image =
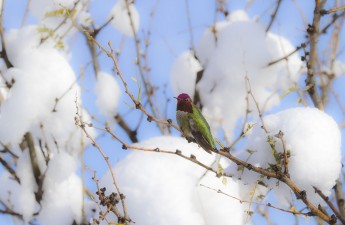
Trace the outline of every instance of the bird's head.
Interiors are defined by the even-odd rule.
[[[177,110],[180,111],[188,112],[192,113],[192,101],[191,97],[187,94],[186,93],[182,93],[177,96],[179,97],[175,97],[177,100]]]

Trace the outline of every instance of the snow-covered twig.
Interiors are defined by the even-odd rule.
[[[12,168],[1,156],[0,159],[0,163],[13,177],[19,184],[20,182],[20,180],[16,173],[16,171],[12,169]]]
[[[11,215],[17,217],[22,220],[23,218],[24,217],[20,214],[14,211],[9,207],[2,201],[0,199],[0,204],[6,209],[2,210],[4,209],[0,209],[0,213],[2,214],[6,214]]]

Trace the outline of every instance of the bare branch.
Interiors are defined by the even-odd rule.
[[[118,114],[114,117],[115,119],[119,125],[126,133],[132,142],[134,143],[138,142],[137,134],[137,130],[132,130],[124,120],[121,115]]]
[[[289,176],[288,167],[288,153],[286,147],[286,143],[284,137],[284,133],[282,131],[278,131],[280,132],[275,136],[280,139],[283,147],[284,167],[284,174],[288,176]]]
[[[228,194],[219,189],[215,189],[211,187],[205,186],[207,185],[200,184],[200,186],[201,186],[214,191],[218,193],[226,196],[236,200],[240,202],[241,204],[244,203],[248,203],[263,206],[269,207],[277,210],[289,213],[295,215],[299,215],[310,216],[310,214],[308,213],[304,213],[300,211],[294,210],[293,211],[285,209],[275,206],[270,203],[263,203],[250,201],[242,200],[234,196]]]
[[[189,157],[182,154],[181,150],[176,149],[176,151],[175,152],[167,150],[156,148],[147,148],[131,145],[129,145],[112,132],[109,128],[101,129],[103,128],[97,128],[99,129],[107,131],[112,137],[121,143],[123,147],[121,148],[125,149],[129,149],[142,151],[149,152],[159,152],[167,154],[179,155],[178,156],[188,160],[204,168],[209,171],[211,171],[217,174],[217,171],[213,170],[212,167],[202,163],[203,162],[198,161],[194,155],[192,155]]]
[[[4,33],[3,21],[4,7],[5,0],[4,0],[0,3],[2,4],[1,6],[0,23],[0,34],[2,49],[0,53],[0,55],[4,60],[5,63],[7,67],[8,68],[14,67],[13,66],[9,59],[6,51],[6,47]]]
[[[120,189],[115,178],[115,174],[111,166],[109,161],[109,157],[108,157],[97,143],[94,138],[90,135],[86,128],[86,124],[82,121],[82,118],[80,114],[78,109],[76,115],[75,119],[76,125],[80,127],[88,138],[90,139],[94,147],[96,147],[104,159],[107,165],[112,177],[113,183],[116,189],[117,193],[121,196],[125,196],[121,193]],[[129,216],[127,211],[126,206],[124,199],[124,197],[123,198],[121,197],[121,203],[123,211],[123,216],[119,214],[117,216],[118,218],[122,218],[125,219],[126,222],[131,222],[131,220]],[[77,99],[75,102],[77,109],[79,108],[77,104]]]
[[[313,186],[313,187],[315,191],[327,204],[335,214],[337,217],[342,223],[343,224],[345,224],[345,219],[335,207],[333,204],[326,195],[323,194],[317,187]]]
[[[31,2],[31,0],[27,0],[27,5],[26,6],[24,15],[21,23],[21,27],[23,27],[26,21],[28,15]]]
[[[20,184],[20,180],[15,171],[16,170],[13,170],[11,166],[1,157],[0,158],[0,162],[9,173],[13,176],[16,181]]]
[[[343,5],[341,6],[332,8],[328,10],[320,10],[320,14],[323,15],[324,15],[337,12],[338,11],[345,10],[345,5]]]
[[[195,52],[195,48],[194,41],[192,25],[191,16],[189,5],[189,0],[185,0],[186,11],[187,15],[188,28],[190,37],[190,45],[193,52]]]
[[[27,144],[31,162],[31,165],[35,180],[38,187],[38,189],[36,193],[35,192],[36,201],[39,202],[40,202],[42,198],[43,192],[42,187],[43,189],[43,182],[44,176],[42,176],[42,174],[40,170],[37,156],[33,138],[32,134],[29,132],[27,132],[24,136],[26,143]]]
[[[297,52],[301,49],[304,44],[305,46],[309,44],[311,42],[307,41],[300,46],[296,47],[297,48],[281,58],[278,59],[270,62],[266,65],[269,66],[270,66],[288,58],[292,55]],[[334,14],[331,21],[322,29],[318,32],[321,34],[323,34],[327,33],[328,30],[337,20],[345,15],[345,11],[340,14]]]
[[[20,214],[16,212],[11,209],[1,200],[0,199],[0,204],[3,205],[4,209],[5,208],[4,210],[0,209],[0,213],[2,214],[6,214],[14,216],[22,220],[23,220],[23,216]]]
[[[342,218],[345,218],[345,202],[342,182],[341,181],[339,177],[336,181],[336,185],[334,187],[335,195],[337,202],[338,207]],[[343,224],[345,224],[344,222]]]
[[[153,115],[155,116],[153,117],[158,117],[159,113],[157,107],[156,109],[153,103],[152,98],[154,94],[155,90],[153,86],[147,79],[148,79],[148,74],[146,79],[143,65],[141,58],[141,51],[139,46],[140,42],[140,41],[137,35],[136,30],[132,16],[132,13],[130,9],[130,4],[129,0],[124,0],[125,2],[128,15],[129,18],[133,36],[135,44],[136,52],[136,63],[137,63],[142,82],[143,82],[146,96]],[[160,130],[164,135],[165,131],[163,125],[158,123],[159,124],[157,124]]]
[[[307,31],[309,35],[310,47],[309,59],[307,62],[307,78],[305,81],[307,88],[308,86],[307,90],[314,104],[314,106],[320,109],[323,109],[323,104],[320,100],[317,89],[316,84],[315,78],[315,74],[317,67],[318,51],[317,53],[318,45],[319,32],[320,20],[321,16],[320,11],[323,7],[323,3],[319,0],[315,0],[315,7],[314,12],[313,21],[312,25],[308,25],[308,27]]]
[[[268,131],[266,127],[265,126],[263,118],[263,113],[261,109],[260,108],[259,104],[256,99],[252,91],[252,90],[249,78],[248,77],[246,73],[245,77],[245,81],[246,81],[245,85],[246,85],[247,94],[250,95],[254,102],[261,121],[262,127],[267,135]]]
[[[270,29],[277,15],[277,13],[281,4],[282,0],[277,0],[276,7],[272,15],[271,14],[271,19],[267,28],[266,27],[266,31],[267,33]]]

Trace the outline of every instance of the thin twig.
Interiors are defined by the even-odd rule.
[[[9,59],[7,54],[5,41],[4,32],[3,22],[4,6],[5,0],[4,0],[1,2],[1,6],[0,23],[0,34],[2,49],[0,53],[1,57],[3,58],[7,68],[9,68],[13,67],[13,66]]]
[[[132,142],[134,143],[138,142],[137,134],[137,130],[132,130],[124,120],[122,116],[119,114],[118,114],[114,117],[115,119],[119,125],[126,133]]]
[[[52,110],[52,112],[57,112],[57,106],[58,104],[65,95],[69,93],[78,82],[84,75],[82,72],[75,81],[62,93],[59,97],[55,98],[55,102],[54,106]]]
[[[269,31],[276,17],[278,11],[281,4],[282,0],[277,0],[276,7],[272,15],[271,14],[271,19],[268,26],[267,25],[266,32],[267,32]]]
[[[283,173],[288,176],[289,176],[288,167],[288,153],[286,147],[286,142],[284,138],[284,133],[280,130],[276,136],[278,138],[279,138],[282,144],[283,148],[284,165],[284,169]]]
[[[336,185],[334,187],[335,195],[340,214],[341,214],[342,218],[345,218],[345,202],[342,182],[341,181],[339,177],[336,181]]]
[[[42,199],[43,193],[43,186],[44,174],[43,177],[39,166],[39,164],[36,151],[33,137],[31,133],[32,132],[27,132],[24,136],[26,143],[27,144],[30,157],[30,160],[33,173],[37,186],[38,187],[36,192],[35,193],[36,200],[39,204]]]
[[[79,114],[79,108],[77,104],[77,99],[75,102],[77,109],[76,115],[77,115],[75,119],[76,119],[76,125],[80,127],[88,138],[90,139],[94,147],[96,147],[104,159],[107,165],[112,177],[113,183],[115,187],[118,194],[121,195],[123,195],[122,194],[115,178],[115,174],[110,164],[109,159],[109,158],[97,143],[94,138],[90,135],[86,128],[86,124],[83,122],[81,117]],[[117,215],[119,219],[120,218],[124,218],[126,221],[131,222],[131,219],[129,218],[125,203],[124,198],[121,198],[121,202],[124,215]]]
[[[190,45],[193,52],[195,52],[194,38],[193,35],[192,23],[191,18],[189,4],[189,0],[185,0],[185,4],[187,17],[188,27],[190,39]]]
[[[6,214],[18,217],[19,219],[23,220],[23,216],[20,214],[16,212],[11,209],[1,200],[0,199],[0,204],[3,205],[4,209],[5,207],[4,211],[3,209],[0,209],[0,213],[2,214]]]
[[[101,222],[101,220],[105,220],[108,224],[111,224],[107,217],[107,215],[110,211],[109,212],[108,208],[106,212],[103,212],[103,210],[100,204],[96,201],[95,196],[91,193],[89,193],[90,198],[96,203],[99,209],[100,215],[100,217],[96,219],[93,219],[94,223],[95,221],[97,225],[98,224]],[[95,183],[96,185],[97,191],[100,191],[99,185],[99,181],[96,177],[96,171],[93,171],[93,174],[92,179]],[[119,212],[117,211],[115,211],[114,214],[117,216],[119,216],[115,214]],[[97,223],[98,221],[99,223]]]
[[[246,94],[245,101],[246,99],[246,112],[242,125],[241,132],[230,145],[229,148],[230,152],[234,147],[247,133],[252,128],[248,125],[247,129],[246,127],[249,115],[251,111],[250,110],[249,96],[251,92],[250,87],[248,84],[248,78],[246,75],[244,81],[245,82]]]
[[[73,9],[69,9],[65,7],[61,6],[62,7],[66,10],[66,14],[67,14],[59,24],[50,32],[49,33],[47,36],[41,38],[40,43],[41,44],[42,44],[55,34],[55,32],[61,28],[66,22],[69,17],[71,16],[71,12],[73,12],[76,8],[76,7],[80,1],[81,0],[79,0],[75,2],[73,7],[71,8]]]
[[[134,96],[129,90],[128,85],[122,74],[122,73],[119,68],[118,63],[114,56],[112,47],[110,41],[109,43],[110,51],[106,50],[105,48],[98,44],[101,49],[107,54],[107,56],[111,58],[114,64],[115,70],[117,74],[120,78],[125,88],[125,92],[131,99],[135,105],[136,108],[140,110],[146,115],[149,122],[154,121],[163,125],[170,126],[174,127],[176,130],[180,131],[179,127],[175,124],[172,123],[171,120],[162,120],[157,118],[153,115],[150,114]]]
[[[338,11],[345,10],[345,5],[343,5],[341,6],[332,8],[328,10],[320,10],[320,14],[323,15],[333,13]]]
[[[31,1],[32,0],[27,0],[27,5],[26,6],[24,15],[21,23],[21,27],[23,27],[25,23],[29,12]]]
[[[265,206],[263,211],[258,205],[256,208],[256,209],[260,215],[264,217],[266,220],[268,225],[274,225],[274,224],[271,220],[268,210],[267,206],[266,208]]]
[[[9,164],[1,157],[0,158],[0,165],[1,163],[4,167],[13,177],[19,184],[21,183],[19,178],[16,173],[15,170],[13,170]]]
[[[311,210],[311,215],[315,215],[319,217],[326,222],[330,224],[334,223],[334,220],[324,213],[319,209],[312,204],[307,197],[305,191],[300,190],[290,178],[285,174],[280,171],[275,171],[271,169],[273,168],[264,169],[260,167],[254,166],[237,158],[228,152],[230,150],[225,148],[220,150],[218,154],[227,158],[235,163],[255,172],[260,174],[271,178],[275,178],[284,183],[293,191],[297,198],[302,200],[307,207]],[[113,50],[110,41],[108,44],[110,48],[110,51],[107,50],[102,46],[95,40],[94,41],[101,49],[104,52],[111,58],[114,64],[115,70],[119,76],[125,88],[125,92],[132,100],[136,108],[140,110],[148,116],[148,120],[163,124],[168,126],[172,126],[179,131],[178,125],[172,124],[171,120],[164,121],[152,116],[142,105],[139,100],[135,99],[132,93],[129,91],[127,83],[122,74],[119,68],[117,60],[115,58]],[[167,151],[163,153],[171,154],[175,154],[201,166],[210,171],[216,173],[218,172],[198,161],[194,155],[192,155],[189,157],[182,155],[180,150],[176,150],[176,152]],[[144,149],[142,148],[138,149],[138,147],[128,145],[120,139],[114,134],[114,138],[118,140],[122,144],[124,149],[128,148],[140,150],[144,151],[157,152],[164,152],[159,149]],[[257,102],[255,101],[260,116],[263,123],[262,114]],[[81,29],[84,33],[88,34],[88,38],[92,38],[86,31]],[[108,128],[104,129],[109,133],[112,131]],[[255,99],[253,93],[250,95]]]
[[[90,28],[84,28],[85,32],[82,32],[85,37],[87,41],[87,44],[89,48],[92,60],[92,63],[94,71],[95,76],[97,79],[97,75],[100,69],[100,67],[98,58],[97,47],[98,47],[95,42],[97,36],[100,32],[103,29],[110,23],[113,18],[112,16],[111,18],[107,20],[104,24],[97,28],[92,29]],[[120,126],[126,133],[133,143],[138,141],[137,136],[137,134],[136,130],[131,130],[125,120],[118,114],[114,117]],[[81,74],[79,78],[78,76],[78,80],[81,76]],[[56,102],[55,106],[57,104],[57,100]],[[91,36],[92,38],[88,37]],[[60,99],[55,99],[58,100]]]
[[[319,34],[323,34],[327,33],[328,29],[334,24],[337,19],[343,17],[345,15],[345,11],[339,14],[334,14],[331,21],[322,29],[319,32]],[[292,51],[286,55],[280,58],[275,60],[268,63],[267,66],[270,66],[279,62],[287,59],[292,55],[301,49],[302,49],[302,46],[297,46],[295,50]],[[307,41],[303,44],[308,45],[309,43],[309,41]]]
[[[97,28],[95,28],[93,34],[94,32],[94,36],[98,36],[96,35],[109,24],[114,18],[113,16],[111,17],[102,25]]]
[[[122,73],[119,68],[118,62],[115,57],[113,48],[112,47],[111,42],[107,42],[110,49],[109,51],[102,46],[98,41],[94,39],[90,33],[89,34],[88,30],[84,29],[77,24],[71,16],[70,18],[72,22],[75,27],[86,35],[88,39],[91,39],[113,62],[115,71],[120,78],[123,84],[125,89],[125,93],[128,95],[133,102],[135,106],[135,108],[141,111],[146,115],[149,122],[154,121],[162,125],[174,127],[176,130],[180,131],[178,125],[172,123],[171,119],[163,120],[159,119],[153,115],[148,112],[142,105],[140,101],[135,98],[133,94],[129,91],[128,85],[122,74]]]
[[[345,219],[336,208],[326,195],[323,194],[317,187],[313,186],[314,189],[317,194],[324,200],[334,213],[337,217],[342,223],[343,224],[345,224]]]
[[[262,110],[260,108],[259,104],[256,99],[252,91],[252,90],[251,86],[250,81],[247,75],[245,75],[246,85],[246,89],[248,94],[250,95],[254,102],[260,119],[261,121],[262,127],[267,135],[268,133],[268,131],[266,127],[265,126],[263,116]]]
[[[105,129],[99,128],[98,129],[104,130],[108,132],[111,136],[122,144],[122,148],[125,149],[130,149],[148,152],[159,152],[167,154],[179,155],[178,156],[188,160],[204,168],[217,174],[217,171],[213,170],[213,168],[207,165],[202,163],[203,162],[198,161],[194,155],[192,155],[189,157],[182,154],[181,150],[176,150],[175,152],[167,150],[155,148],[147,148],[131,145],[130,145],[125,142],[112,132],[110,128],[106,127]]]
[[[154,94],[154,89],[153,87],[146,79],[143,66],[141,59],[141,51],[139,46],[140,42],[136,32],[136,28],[132,17],[132,13],[130,9],[130,4],[129,0],[124,0],[125,2],[126,7],[128,16],[130,21],[130,25],[132,32],[135,44],[136,52],[136,62],[138,66],[140,76],[144,85],[144,90],[147,97],[147,99],[153,115],[155,116],[153,117],[158,117],[159,113],[158,114],[158,109],[156,109],[151,98]],[[163,134],[165,133],[164,127],[163,125],[158,123],[158,127]]]
[[[258,202],[250,201],[243,200],[239,198],[226,193],[219,189],[215,189],[211,187],[201,184],[199,185],[201,186],[214,191],[218,193],[226,196],[236,200],[240,202],[241,204],[246,203],[250,203],[261,206],[265,206],[281,211],[289,213],[294,215],[298,215],[311,216],[307,213],[304,213],[299,211],[291,210],[284,209],[273,205],[270,203],[262,203]]]

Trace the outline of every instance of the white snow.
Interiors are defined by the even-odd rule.
[[[111,22],[112,26],[115,28],[120,32],[128,36],[133,36],[132,27],[131,28],[130,18],[128,14],[128,10],[127,9],[125,0],[117,0],[110,13],[109,18],[113,16],[113,18]],[[139,21],[140,17],[137,9],[133,3],[133,2],[129,4],[129,10],[131,14],[132,19],[134,28],[134,31],[137,32],[139,28]]]
[[[52,159],[48,165],[48,169],[45,175],[44,186],[44,194],[41,203],[42,208],[38,216],[39,221],[43,224],[57,225],[62,224],[72,224],[74,219],[78,223],[80,223],[82,219],[82,210],[83,188],[81,179],[75,172],[77,164],[75,158],[64,152],[61,152]]]
[[[23,215],[23,220],[28,223],[32,218],[34,213],[39,212],[39,205],[36,201],[34,192],[38,191],[37,190],[37,186],[33,175],[28,151],[26,151],[19,157],[18,162],[17,175],[20,180],[21,184],[19,185],[10,174],[6,171],[1,174],[0,179],[0,200],[6,204],[6,205],[11,207],[14,211],[19,213]]]
[[[99,72],[97,75],[97,80],[95,85],[94,90],[96,97],[96,105],[99,109],[102,114],[106,117],[108,122],[114,122],[114,116],[116,115],[117,111],[117,107],[119,98],[121,94],[120,86],[113,76],[105,72]]]
[[[44,37],[51,37],[48,39],[53,40],[57,43],[61,41],[66,49],[69,44],[65,43],[65,38],[73,35],[78,29],[72,24],[72,19],[81,24],[87,26],[93,21],[88,20],[89,14],[84,6],[88,4],[86,0],[76,1],[78,0],[55,0],[51,1],[41,0],[32,0],[30,3],[30,14],[37,18],[39,20],[38,27],[40,31]]]
[[[83,136],[75,125],[74,118],[76,111],[76,106],[75,101],[77,96],[80,105],[80,87],[76,84],[61,98],[56,107],[56,112],[51,112],[53,111],[56,98],[60,98],[71,86],[75,82],[76,77],[72,69],[62,53],[57,50],[48,42],[43,45],[39,45],[40,39],[35,26],[24,27],[20,30],[11,30],[6,37],[9,58],[14,66],[5,72],[5,77],[9,80],[14,79],[15,83],[11,89],[8,96],[1,105],[0,126],[0,140],[6,144],[10,143],[14,144],[20,142],[25,132],[32,131],[35,135],[40,137],[43,135],[40,126],[43,125],[46,132],[48,132],[52,135],[45,135],[52,148],[54,146],[52,136],[60,144],[69,144],[69,151],[74,151],[79,152],[80,141]],[[95,137],[95,131],[90,129],[91,134]],[[89,116],[84,111],[85,121]],[[42,136],[41,140],[46,140]]]
[[[260,23],[250,20],[244,11],[237,11],[230,14],[228,20],[216,24],[216,36],[212,33],[210,28],[205,31],[196,49],[196,54],[202,65],[205,70],[202,78],[197,86],[203,106],[203,113],[210,124],[213,130],[219,129],[223,129],[228,140],[230,140],[237,121],[246,114],[246,100],[245,75],[249,78],[253,93],[261,109],[265,106],[265,111],[280,103],[279,91],[285,91],[294,86],[300,75],[299,71],[302,65],[298,54],[293,54],[286,62],[285,60],[268,67],[268,63],[282,57],[291,52],[295,48],[283,37],[269,32],[265,34],[265,28]],[[185,77],[193,77],[195,73],[192,66],[185,62],[184,66],[189,66],[190,68],[183,68]],[[178,83],[181,78],[179,71],[173,70],[172,76],[172,83]],[[250,108],[254,114],[258,112],[251,100]],[[175,65],[180,62],[176,61]]]
[[[237,201],[219,194],[215,191],[209,190],[199,185],[202,184],[216,189],[220,189],[229,194],[238,197],[239,195],[239,185],[230,179],[227,185],[222,184],[222,178],[216,178],[215,174],[208,173],[204,178],[202,176],[206,170],[191,162],[174,155],[159,153],[154,153],[137,151],[133,151],[124,159],[114,166],[115,175],[122,192],[126,195],[126,205],[130,216],[138,225],[161,224],[169,225],[184,224],[194,225],[213,224],[230,224],[234,225],[239,224],[243,224],[244,207]],[[194,154],[199,160],[208,165],[213,162],[214,156],[207,153],[194,144],[188,143],[184,138],[164,136],[166,137],[158,137],[147,140],[136,145],[141,147],[160,148],[165,150],[174,151],[179,148],[184,155]],[[107,186],[107,195],[115,190],[109,172],[101,181],[101,186]]]
[[[345,75],[345,65],[342,61],[338,60],[335,60],[333,64],[332,71],[333,71],[335,76],[338,77],[344,75]]]
[[[78,84],[74,84],[76,77],[64,54],[56,49],[50,40],[40,45],[40,36],[37,32],[37,26],[29,26],[16,30],[10,30],[6,35],[6,43],[8,56],[14,67],[4,71],[4,77],[8,80],[14,79],[15,83],[5,97],[0,106],[0,142],[7,145],[19,156],[16,170],[21,183],[14,182],[12,177],[6,171],[1,174],[0,197],[5,203],[9,199],[9,206],[17,212],[22,213],[26,222],[36,218],[42,224],[71,224],[74,219],[77,223],[81,221],[83,192],[81,179],[76,173],[77,164],[79,160],[80,153],[86,145],[90,142],[76,125],[74,118],[77,111],[75,102],[77,97],[79,111],[86,123],[91,118],[81,106],[80,88]],[[38,163],[41,172],[45,177],[43,185],[43,197],[40,209],[33,193],[37,191],[37,185],[32,173],[31,162],[27,149],[21,150],[17,147],[26,132],[30,132],[33,136]],[[47,167],[41,149],[38,145],[38,140],[42,140],[42,146],[48,145],[49,151],[43,146],[43,150],[50,160]],[[94,138],[97,132],[92,128],[87,129]],[[55,99],[60,99],[54,110]],[[38,216],[34,218],[33,213],[39,212]]]
[[[171,70],[171,82],[176,96],[180,94],[181,93],[187,93],[193,98],[194,93],[195,89],[195,85],[197,74],[202,68],[198,60],[194,58],[194,56],[191,50],[184,52],[179,56],[178,57],[174,63]]]
[[[64,19],[67,10],[75,7],[72,19],[84,26],[88,26],[93,22],[83,5],[89,0],[31,0],[29,14],[36,18],[39,24],[5,31],[6,51],[14,68],[5,69],[1,63],[1,72],[6,80],[16,80],[10,90],[4,87],[4,79],[0,77],[0,144],[8,145],[18,158],[8,160],[22,183],[17,183],[9,172],[2,168],[0,176],[0,200],[13,210],[23,215],[23,220],[17,223],[59,224],[86,223],[82,211],[84,205],[86,213],[95,207],[94,203],[84,199],[83,184],[78,171],[83,148],[90,142],[75,124],[76,100],[84,122],[90,122],[90,116],[82,106],[80,85],[75,84],[77,77],[70,64],[67,39],[77,30],[68,18],[53,35],[41,44],[41,38],[47,37],[48,33],[58,27]],[[215,24],[216,34],[206,29],[196,49],[197,60],[190,51],[184,51],[176,60],[171,69],[171,82],[176,95],[183,92],[193,95],[195,88],[199,89],[204,113],[213,130],[224,130],[227,138],[231,139],[236,123],[246,113],[246,102],[245,75],[249,78],[253,93],[261,108],[268,110],[280,103],[280,93],[294,86],[300,76],[300,70],[303,65],[297,53],[282,61],[271,66],[267,66],[269,62],[279,59],[295,49],[286,38],[270,32],[266,33],[264,26],[248,17],[245,11],[240,10],[231,13],[226,20]],[[283,182],[276,186],[276,180],[263,178],[252,171],[244,170],[242,175],[234,163],[221,159],[222,166],[231,174],[241,177],[242,181],[227,178],[226,184],[212,173],[205,173],[205,169],[176,155],[128,150],[129,154],[114,166],[115,175],[126,201],[130,217],[139,225],[161,224],[168,225],[185,224],[196,225],[223,224],[240,225],[244,223],[249,206],[200,185],[202,184],[249,202],[255,189],[254,197],[266,192],[265,188],[255,186],[261,178],[284,205],[292,194]],[[312,185],[317,187],[328,196],[341,170],[341,140],[339,128],[334,120],[324,112],[310,108],[294,108],[264,117],[264,123],[276,144],[277,151],[282,153],[282,143],[274,136],[281,130],[291,155],[289,159],[289,172],[292,180],[302,190],[306,190],[308,198],[316,204],[324,204],[313,190]],[[107,120],[111,121],[117,112],[121,90],[115,78],[106,72],[99,72],[95,85],[96,105]],[[246,148],[254,152],[250,158],[245,150],[237,155],[242,159],[264,168],[276,163],[267,140],[267,135],[261,128],[261,123],[247,123],[256,124],[248,134]],[[215,154],[208,154],[194,143],[189,143],[183,138],[165,136],[145,140],[136,146],[165,149],[174,152],[177,148],[185,155],[194,154],[203,164],[210,165],[215,161]],[[27,131],[33,135],[39,167],[44,177],[42,199],[39,205],[34,197],[38,187],[33,174],[28,149],[21,150],[18,145]],[[110,11],[111,23],[118,31],[130,37],[133,33],[124,0],[118,0]],[[331,68],[327,70],[338,76],[344,75],[345,67],[343,62],[336,60]],[[129,3],[136,33],[139,29],[139,13],[134,3]],[[107,193],[115,191],[109,172],[101,180],[101,185],[107,187]],[[49,152],[44,146],[42,150],[48,155],[49,162],[47,166],[37,140],[49,146]],[[195,86],[196,73],[205,68],[201,81]],[[63,42],[65,52],[56,48],[57,41]],[[251,100],[250,108],[254,119],[256,110]],[[95,129],[87,127],[91,136],[96,137]],[[0,157],[8,159],[7,153],[0,152]],[[56,99],[60,99],[55,108]]]
[[[32,0],[30,4],[30,13],[34,16],[40,19],[42,19],[45,17],[46,13],[54,11],[54,10],[63,9],[63,7],[71,9],[77,0],[66,0],[68,1],[62,0],[55,0],[51,1],[39,0]]]
[[[274,136],[281,130],[284,134],[283,136],[286,143],[286,148],[292,153],[289,159],[288,167],[291,179],[301,190],[306,190],[308,198],[316,204],[325,204],[315,192],[313,186],[321,190],[325,195],[329,195],[341,170],[341,141],[339,128],[334,120],[324,112],[314,108],[293,108],[271,115],[265,117],[264,122],[265,126],[269,132],[268,135],[272,137],[276,142],[275,146],[278,152],[283,152],[281,140]],[[253,132],[249,137],[246,148],[255,152],[248,158],[248,153],[244,151],[239,156],[241,159],[246,160],[251,164],[260,166],[264,168],[268,168],[270,164],[277,164],[267,140],[267,135],[259,123],[253,128]],[[282,184],[276,186],[276,180],[272,179],[268,180],[264,179],[269,185],[280,200],[289,199],[290,195],[286,186]],[[243,174],[239,174],[244,181],[253,184],[258,180],[260,180],[259,175],[245,169]],[[229,170],[236,174],[237,167],[233,165]]]

